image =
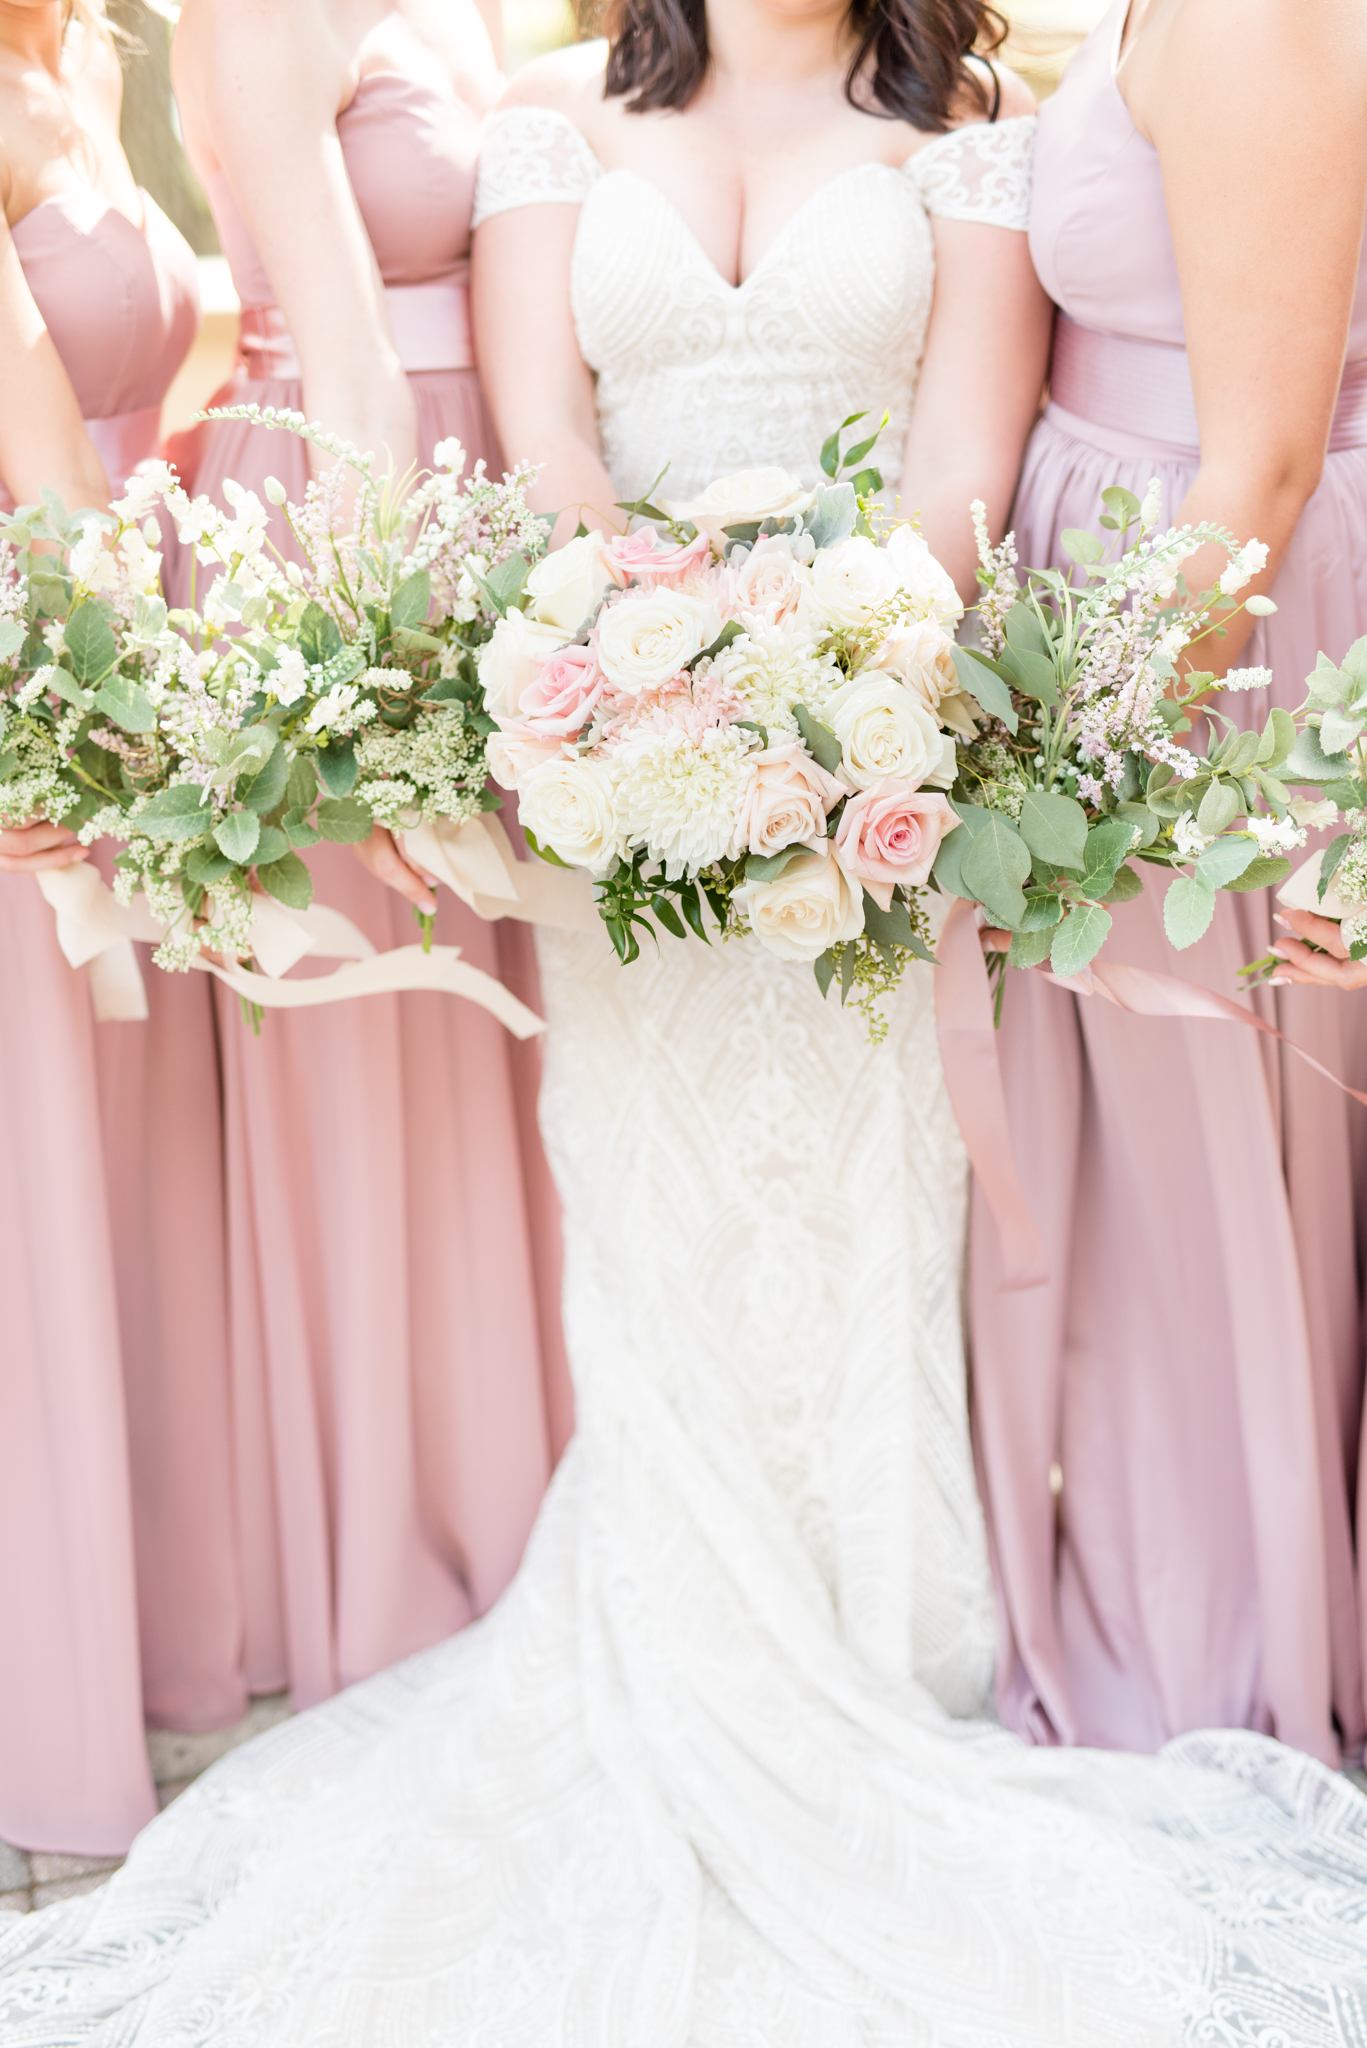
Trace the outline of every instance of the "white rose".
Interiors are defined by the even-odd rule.
[[[830,625],[839,628],[857,628],[894,596],[899,585],[887,554],[866,536],[853,536],[817,553],[811,569],[811,595],[819,612]]]
[[[835,699],[828,721],[842,744],[844,776],[858,789],[865,789],[886,778],[896,778],[917,787],[928,781],[952,783],[955,771],[954,740],[942,732],[937,719],[914,694],[889,673],[875,670],[850,683]]]
[[[712,482],[700,496],[688,501],[660,500],[663,509],[674,521],[687,522],[719,539],[726,527],[774,520],[782,521],[804,514],[815,501],[815,492],[804,488],[798,478],[777,466],[739,472]]]
[[[559,550],[546,556],[533,567],[524,585],[530,616],[540,623],[553,625],[569,635],[577,632],[613,579],[604,561],[601,538],[594,534],[576,537]]]
[[[894,530],[888,537],[885,552],[898,587],[909,599],[909,608],[918,615],[935,618],[942,626],[953,628],[963,616],[963,605],[948,573],[932,554],[924,540],[910,526],[904,525]]]
[[[685,665],[713,641],[721,630],[718,614],[705,600],[667,587],[630,592],[600,615],[596,638],[598,662],[614,689],[630,696],[665,685],[682,671]]]
[[[769,951],[790,961],[813,961],[833,945],[859,937],[864,925],[862,889],[851,881],[826,845],[794,856],[775,881],[746,883],[734,892],[733,901],[745,915],[757,940]]]
[[[550,656],[566,643],[566,632],[559,627],[534,622],[514,607],[498,623],[491,638],[478,655],[479,674],[488,714],[498,720],[517,718],[521,695]]]
[[[548,846],[566,863],[602,874],[619,853],[621,841],[616,802],[616,774],[612,763],[589,756],[561,756],[533,769],[519,785],[519,821],[541,843]]]
[[[794,842],[817,844],[826,837],[828,813],[846,793],[843,785],[821,768],[800,743],[795,741],[751,756],[752,775],[737,825],[737,836],[752,854],[768,858]]]

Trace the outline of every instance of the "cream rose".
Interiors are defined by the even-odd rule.
[[[770,519],[781,521],[804,514],[815,501],[815,492],[804,488],[798,478],[777,466],[739,472],[712,482],[700,496],[690,501],[659,501],[671,520],[693,523],[699,530],[719,539],[727,527],[763,522]]]
[[[732,900],[746,917],[758,942],[775,955],[791,961],[813,961],[834,945],[858,937],[864,926],[862,894],[832,855],[828,843],[819,848],[797,854],[774,881],[746,883],[734,892]]]
[[[602,874],[622,849],[616,802],[616,776],[612,764],[601,759],[563,755],[533,769],[519,785],[519,822],[567,863]]]
[[[577,537],[536,564],[528,576],[524,587],[530,615],[538,622],[560,628],[566,635],[577,632],[604,592],[615,580],[605,558],[601,536],[591,534]]]
[[[486,752],[490,773],[497,785],[515,792],[533,770],[547,762],[561,757],[562,749],[559,740],[531,738],[525,730],[512,732],[496,731],[487,737]]]
[[[833,841],[836,860],[886,910],[891,908],[893,888],[898,884],[922,886],[927,882],[944,834],[961,823],[945,796],[937,792],[915,791],[905,783],[889,780],[857,794],[847,802]]]
[[[888,537],[884,551],[898,587],[909,599],[911,609],[922,616],[934,618],[943,626],[953,628],[963,616],[963,606],[952,580],[921,537],[909,524],[895,529]]]
[[[774,626],[795,621],[810,583],[809,571],[795,558],[792,540],[787,534],[761,537],[747,553],[731,561],[723,572],[722,608],[730,613],[753,615]]]
[[[478,655],[478,668],[488,714],[497,720],[515,721],[519,716],[520,699],[547,659],[565,645],[566,634],[561,628],[533,621],[515,607],[498,623],[491,638]]]
[[[818,844],[825,839],[828,814],[846,793],[844,786],[812,759],[798,741],[767,750],[751,757],[754,777],[746,793],[737,826],[738,839],[751,853],[768,858],[793,843]]]
[[[936,712],[944,696],[958,692],[958,682],[953,660],[953,642],[933,619],[925,618],[897,625],[887,636],[876,657],[875,666],[896,676],[929,711]]]
[[[955,772],[954,742],[941,731],[935,715],[903,684],[886,671],[874,671],[857,678],[835,697],[828,721],[842,745],[844,775],[856,789],[865,789],[891,777],[915,786],[931,780],[952,783]]]
[[[688,662],[714,641],[720,630],[720,620],[712,606],[689,594],[661,587],[655,590],[630,592],[601,613],[595,637],[598,662],[614,689],[630,697],[662,686],[680,674]]]

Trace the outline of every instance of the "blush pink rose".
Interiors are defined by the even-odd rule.
[[[738,841],[756,856],[769,857],[792,844],[822,845],[826,838],[828,814],[846,793],[846,788],[806,753],[800,742],[794,741],[751,756],[754,770],[737,823]]]
[[[686,545],[662,542],[654,527],[644,527],[632,533],[613,537],[604,548],[603,559],[617,582],[623,586],[632,581],[647,587],[658,584],[678,585],[705,567],[710,560],[711,548],[706,535],[701,533]]]
[[[835,835],[835,856],[848,875],[860,881],[883,910],[890,909],[895,885],[925,885],[945,834],[961,823],[945,795],[916,788],[903,780],[887,779],[857,793],[847,802]]]
[[[590,649],[572,643],[550,657],[520,694],[519,709],[529,731],[539,737],[570,737],[577,734],[588,722],[605,688],[605,679]]]

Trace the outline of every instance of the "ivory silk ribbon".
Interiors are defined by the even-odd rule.
[[[520,1039],[543,1031],[544,1023],[495,979],[461,960],[459,948],[408,946],[380,953],[347,917],[323,904],[296,912],[260,894],[254,898],[250,946],[261,972],[221,967],[201,957],[193,963],[262,1008],[303,1008],[379,993],[426,989],[461,995],[485,1008]],[[587,876],[517,859],[499,820],[481,816],[462,825],[423,827],[407,836],[411,855],[487,920],[505,916],[587,930],[598,923]],[[92,1005],[99,1021],[144,1020],[149,1012],[134,941],[160,942],[169,927],[155,918],[141,894],[127,908],[118,902],[95,867],[83,864],[39,875],[38,886],[56,914],[58,943],[73,968],[89,964]],[[348,962],[327,976],[287,982],[282,978],[305,954]]]
[[[1042,1285],[1048,1279],[1048,1260],[1016,1170],[997,1050],[990,987],[980,944],[975,905],[955,898],[939,938],[936,983],[937,1030],[946,1085],[971,1164],[1000,1233],[1006,1292]],[[1367,1107],[1367,1094],[1353,1089],[1286,1036],[1235,1001],[1175,977],[1118,963],[1095,962],[1084,973],[1066,979],[1044,971],[1045,980],[1076,995],[1098,997],[1134,1015],[1230,1022],[1274,1038],[1353,1099]]]

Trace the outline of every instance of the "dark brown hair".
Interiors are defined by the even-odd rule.
[[[1001,90],[987,68],[967,62],[970,54],[995,52],[1005,38],[1006,24],[988,0],[851,0],[847,20],[855,45],[845,81],[846,98],[863,112],[906,122],[924,133],[943,133],[951,124],[951,113],[964,92],[994,118]],[[605,90],[608,96],[629,96],[628,111],[679,110],[688,105],[703,83],[709,60],[705,0],[581,0],[581,18],[594,22],[610,41]]]

